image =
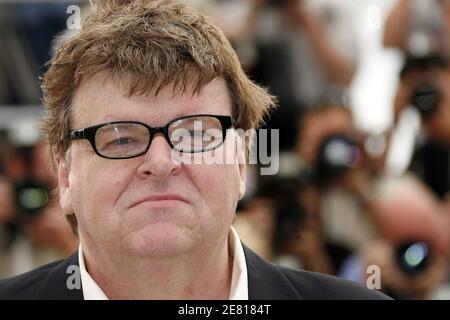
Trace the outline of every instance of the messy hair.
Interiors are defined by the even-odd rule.
[[[197,93],[212,80],[219,77],[224,79],[227,85],[233,106],[233,115],[237,127],[245,130],[258,127],[268,113],[275,105],[275,99],[263,88],[252,82],[246,75],[233,48],[222,32],[206,17],[182,3],[166,0],[107,0],[91,3],[92,11],[84,21],[81,30],[74,35],[59,43],[54,57],[50,62],[48,70],[42,79],[43,101],[46,110],[41,126],[42,133],[49,144],[54,173],[58,161],[66,159],[70,144],[69,133],[71,129],[71,101],[82,80],[101,72],[106,72],[112,79],[124,82],[126,95],[131,96],[155,93],[172,84],[177,91],[184,92],[188,86],[192,86]]]

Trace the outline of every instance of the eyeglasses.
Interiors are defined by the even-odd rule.
[[[94,151],[101,157],[109,159],[125,159],[137,157],[147,152],[149,148],[154,136],[159,133],[163,134],[168,143],[174,150],[185,153],[193,153],[209,151],[220,147],[224,142],[226,135],[226,130],[232,127],[234,123],[231,116],[201,114],[186,116],[174,119],[162,127],[151,127],[143,123],[134,121],[118,121],[105,123],[81,129],[70,131],[70,140],[88,139]]]

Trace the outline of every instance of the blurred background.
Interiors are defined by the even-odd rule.
[[[280,129],[279,150],[272,150],[271,158],[278,162],[279,169],[277,175],[261,175],[258,164],[250,166],[247,196],[239,203],[235,226],[244,243],[268,260],[291,267],[331,274],[377,288],[398,299],[450,299],[450,66],[448,62],[450,46],[450,0],[185,0],[212,18],[224,31],[234,46],[248,75],[278,97],[280,106],[266,121],[264,129]],[[55,39],[77,30],[78,22],[90,9],[88,1],[0,0],[0,278],[21,273],[70,254],[77,248],[77,239],[71,234],[59,208],[56,194],[57,182],[49,173],[47,147],[41,140],[37,128],[42,112],[39,78],[46,70],[46,64],[52,56]]]

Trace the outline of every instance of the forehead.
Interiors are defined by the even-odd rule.
[[[133,121],[142,121],[154,126],[160,126],[175,118],[182,116],[201,113],[223,115],[231,115],[232,105],[228,88],[225,81],[221,78],[216,78],[207,84],[197,93],[193,93],[193,87],[189,85],[183,93],[175,89],[173,84],[170,84],[159,91],[156,96],[154,91],[144,95],[127,96],[127,83],[123,81],[114,81],[102,73],[83,80],[77,89],[72,100],[71,118],[72,129],[84,127],[110,121],[128,120]]]

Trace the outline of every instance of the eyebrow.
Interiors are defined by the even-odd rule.
[[[106,115],[106,117],[102,118],[102,120],[100,121],[106,122],[123,121],[139,121],[139,120],[128,117],[117,116],[110,115]]]
[[[143,120],[142,117],[138,119],[133,118],[135,117],[130,117],[114,116],[109,114],[105,116],[107,117],[102,118],[101,122],[97,122],[100,123],[105,123],[110,122],[123,121],[140,122],[148,124],[150,126],[157,126],[155,125],[150,125],[148,121]],[[194,115],[198,115],[208,113],[208,111],[200,112],[186,113],[184,109],[179,113],[167,120],[162,124],[160,125],[164,125],[169,122],[175,119],[182,117]]]

